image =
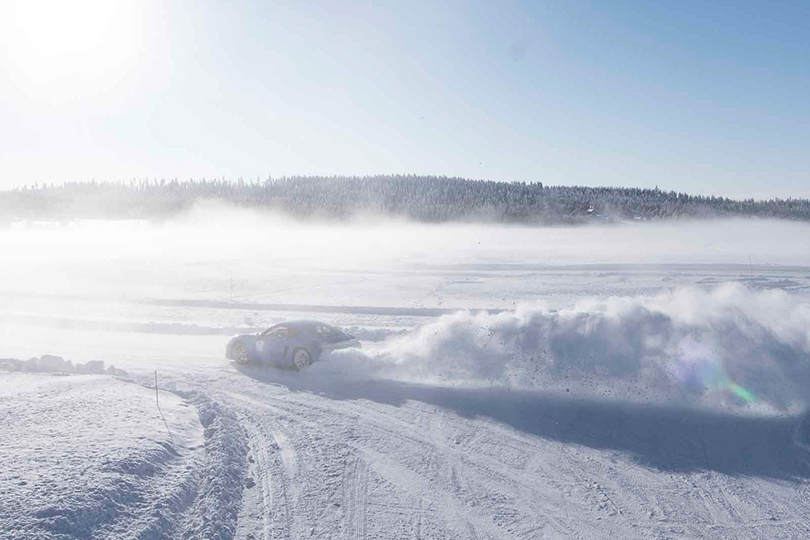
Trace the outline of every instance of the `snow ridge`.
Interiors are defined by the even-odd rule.
[[[179,538],[188,539],[205,538],[215,540],[229,540],[234,537],[246,479],[248,446],[246,433],[233,412],[197,391],[172,390],[177,394],[193,403],[198,409],[200,420],[204,428],[205,446],[205,458],[200,472],[197,496],[181,527]]]
[[[234,537],[246,479],[248,446],[246,433],[233,412],[198,391],[185,391],[160,387],[161,392],[176,393],[174,401],[165,396],[160,399],[196,408],[197,413],[187,419],[203,429],[194,442],[186,437],[171,443],[162,429],[135,424],[154,412],[154,387],[146,380],[100,377],[109,374],[121,375],[126,373],[113,367],[105,369],[103,362],[73,363],[56,356],[45,356],[28,360],[0,359],[0,370],[8,372],[7,387],[29,381],[39,385],[37,404],[47,411],[60,410],[47,421],[38,415],[36,431],[58,432],[60,448],[70,444],[70,439],[85,440],[97,424],[104,423],[106,431],[98,440],[65,450],[57,449],[49,459],[70,463],[29,479],[12,467],[2,472],[15,483],[10,492],[0,497],[0,524],[0,538],[28,540],[96,538],[105,539],[156,540],[165,538],[230,540]],[[38,446],[37,438],[27,434],[19,444],[6,445],[12,457],[16,451],[23,458],[31,460],[29,445]],[[115,437],[128,429],[130,442],[118,444],[100,456],[93,452],[94,447],[109,444],[109,437]],[[9,438],[19,439],[18,431],[26,431],[26,422],[22,420],[5,427]],[[16,394],[10,394],[7,406],[14,410]],[[44,373],[59,374],[63,377],[42,377]],[[42,490],[53,492],[43,499]]]
[[[35,357],[25,361],[11,358],[4,359],[0,359],[0,371],[17,372],[40,373],[83,374],[106,374],[124,377],[128,375],[126,371],[116,368],[112,364],[105,369],[105,363],[102,361],[90,361],[83,363],[74,363],[59,356],[49,355],[43,355],[40,357]]]
[[[0,537],[16,540],[64,540],[84,538],[144,540],[164,538],[175,530],[175,525],[194,499],[197,488],[200,453],[197,441],[202,442],[202,429],[195,430],[196,416],[178,397],[165,397],[172,422],[180,432],[179,444],[171,444],[154,417],[154,395],[132,381],[95,374],[55,376],[18,372],[5,374],[1,379],[0,415],[4,418],[0,448],[0,532]],[[45,359],[59,369],[68,369],[68,365]]]

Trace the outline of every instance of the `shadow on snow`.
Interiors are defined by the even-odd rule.
[[[709,470],[727,474],[787,479],[810,478],[810,467],[806,453],[792,442],[800,419],[795,416],[759,417],[667,405],[637,404],[588,398],[572,398],[501,388],[466,388],[429,386],[378,379],[350,379],[332,376],[328,378],[311,373],[292,374],[270,369],[238,366],[237,370],[257,381],[282,385],[293,391],[313,393],[333,400],[352,400],[363,399],[394,406],[413,400],[440,407],[468,418],[482,417],[497,421],[529,434],[566,443],[627,453],[642,465],[669,472],[689,472]],[[802,427],[802,439],[807,435]]]

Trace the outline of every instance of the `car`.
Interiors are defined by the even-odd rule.
[[[320,358],[323,352],[338,349],[361,346],[357,339],[336,327],[317,321],[300,320],[279,323],[259,333],[238,335],[232,338],[226,346],[225,357],[241,365],[256,364],[302,370]]]

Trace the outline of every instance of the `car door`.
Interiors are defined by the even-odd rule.
[[[290,328],[285,326],[276,326],[263,333],[256,342],[256,351],[263,363],[267,363],[275,365],[281,364],[288,353],[289,344],[288,340],[292,332]]]

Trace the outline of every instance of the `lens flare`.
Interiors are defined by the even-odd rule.
[[[741,398],[750,404],[755,404],[759,402],[759,399],[751,392],[742,387],[735,383],[729,382],[727,386],[728,390],[730,391],[735,395]]]
[[[690,339],[681,343],[674,368],[675,377],[684,387],[700,392],[727,392],[743,400],[748,404],[755,404],[761,401],[754,393],[731,380],[722,361],[707,344],[694,341]]]

